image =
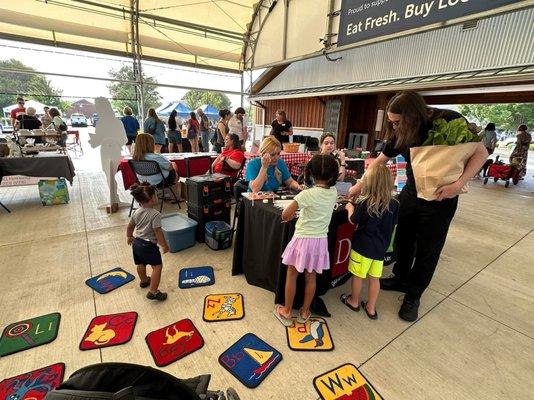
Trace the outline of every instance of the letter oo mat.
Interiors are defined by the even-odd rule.
[[[318,376],[314,378],[313,383],[322,400],[343,400],[347,399],[368,400],[384,400],[375,389],[358,370],[354,365],[347,363]]]

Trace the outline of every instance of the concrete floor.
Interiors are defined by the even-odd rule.
[[[243,399],[318,399],[312,383],[314,377],[345,363],[355,364],[385,399],[474,399],[530,398],[534,392],[534,269],[534,198],[532,178],[514,188],[505,189],[502,183],[484,185],[474,180],[469,194],[463,195],[434,279],[423,297],[420,319],[411,325],[402,321],[396,315],[401,300],[398,293],[382,292],[378,302],[379,321],[370,321],[363,313],[355,314],[339,302],[339,295],[349,289],[348,285],[330,291],[324,298],[333,316],[328,322],[335,345],[334,351],[322,353],[294,352],[288,348],[284,329],[270,313],[274,298],[272,293],[247,284],[243,276],[231,277],[232,249],[214,253],[202,243],[179,253],[165,255],[162,289],[169,292],[169,299],[161,305],[148,301],[136,281],[106,295],[96,294],[83,283],[86,279],[119,265],[135,275],[135,269],[125,237],[127,209],[110,216],[96,207],[105,201],[104,175],[94,170],[99,155],[84,143],[85,156],[74,159],[77,169],[74,186],[70,188],[71,201],[68,205],[41,207],[37,187],[0,188],[0,200],[13,210],[11,214],[0,213],[1,294],[0,327],[27,318],[54,312],[62,313],[58,338],[52,343],[0,359],[0,380],[57,362],[66,363],[66,377],[81,367],[98,362],[120,361],[155,366],[144,339],[146,333],[185,318],[190,318],[204,337],[205,344],[202,349],[164,368],[167,372],[181,378],[207,373],[212,374],[212,390],[235,386]],[[217,363],[218,356],[246,332],[253,332],[283,353],[283,360],[257,389],[247,389]],[[97,315],[137,310],[139,317],[133,339],[125,345],[89,351],[78,351],[78,345],[91,319]],[[239,292],[245,296],[246,317],[239,321],[209,324],[202,320],[203,299],[208,293]],[[215,286],[180,291],[177,285],[178,269],[190,265],[213,265],[216,276]],[[166,211],[174,211],[176,206],[166,204]],[[121,195],[126,202],[130,198],[124,191]]]

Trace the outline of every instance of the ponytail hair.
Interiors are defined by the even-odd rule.
[[[156,190],[154,186],[145,181],[146,182],[136,183],[130,187],[131,194],[136,201],[141,204],[147,203],[156,194]]]

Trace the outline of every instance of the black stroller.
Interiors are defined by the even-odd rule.
[[[45,400],[75,400],[104,399],[115,400],[240,400],[234,389],[229,388],[226,394],[222,391],[209,391],[208,387],[211,375],[204,375],[187,379],[180,379],[160,370],[145,366],[122,363],[101,363],[85,367],[75,372],[55,390],[51,391],[46,395]]]

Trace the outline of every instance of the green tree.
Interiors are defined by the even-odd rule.
[[[0,72],[0,88],[2,88],[0,95],[0,107],[5,107],[16,103],[16,98],[20,95],[24,96],[26,100],[31,99],[41,102],[47,105],[57,107],[61,110],[65,111],[70,105],[69,103],[61,100],[62,91],[52,86],[50,81],[46,79],[45,75],[39,74],[29,74],[14,72]],[[21,71],[35,71],[34,69],[14,59],[0,61],[0,67]]]
[[[184,95],[183,99],[188,107],[194,110],[203,105],[208,104],[213,106],[219,109],[229,109],[231,106],[231,101],[224,93],[216,91],[210,91],[190,90]]]
[[[534,123],[534,103],[510,103],[508,104],[472,104],[459,106],[459,112],[463,114],[468,120],[472,120],[478,122],[484,128],[487,123],[491,122],[495,123],[497,129],[502,130],[510,131],[514,132],[520,124]]]
[[[120,111],[126,106],[132,108],[134,115],[139,115],[138,105],[136,99],[136,90],[133,84],[118,82],[110,82],[108,88],[111,96],[117,100],[112,100],[112,104],[114,108]],[[158,83],[154,77],[150,77],[143,74],[143,104],[145,113],[151,108],[158,108],[161,104],[161,97],[157,89]],[[113,79],[134,81],[134,75],[132,66],[124,64],[119,70],[113,69],[108,72],[109,77]]]

